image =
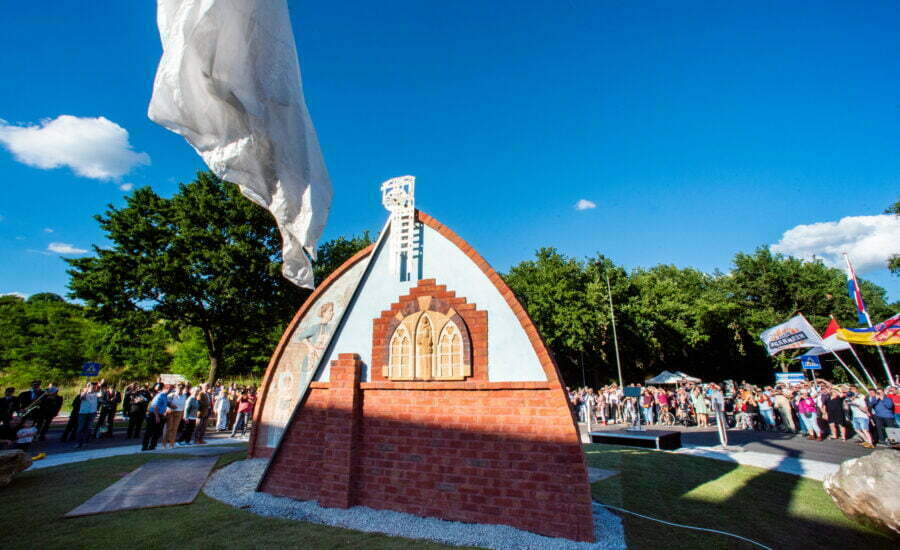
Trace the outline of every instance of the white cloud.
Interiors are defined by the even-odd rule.
[[[53,252],[60,254],[83,254],[88,252],[87,250],[74,247],[73,245],[67,243],[63,243],[53,242],[48,245],[47,250]]]
[[[44,119],[37,125],[18,126],[8,124],[0,118],[0,142],[22,163],[41,169],[50,169],[68,166],[77,174],[84,177],[103,180],[117,179],[138,166],[151,163],[148,154],[132,150],[126,129],[103,117],[91,118],[62,115],[54,119]]]
[[[124,183],[120,185],[119,184],[119,189],[123,191],[129,191],[134,188],[132,183]]]
[[[842,268],[844,264],[842,252],[848,253],[857,271],[864,272],[884,268],[889,257],[900,252],[900,216],[886,214],[882,215],[845,217],[836,222],[824,222],[797,226],[785,232],[779,242],[771,246],[772,251],[811,261],[813,254],[828,266]]]
[[[52,233],[55,231],[51,228],[45,228],[42,230],[46,233]]]
[[[590,200],[582,198],[575,205],[575,209],[581,211],[592,209],[596,208],[596,203]]]
[[[9,292],[7,293],[0,293],[0,297],[5,296],[14,296],[18,297],[22,299],[27,299],[27,295],[23,293],[19,292]]]

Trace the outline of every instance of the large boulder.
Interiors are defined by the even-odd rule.
[[[16,474],[27,469],[32,465],[32,461],[31,457],[21,450],[10,450],[0,451],[0,488],[8,485]]]
[[[867,456],[843,462],[838,470],[824,479],[824,487],[839,507],[846,515],[870,526],[900,535],[900,452],[888,449],[874,452]]]

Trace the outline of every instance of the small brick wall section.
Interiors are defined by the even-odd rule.
[[[316,500],[324,506],[341,507],[360,505],[464,522],[504,524],[553,537],[563,537],[579,541],[593,541],[591,499],[584,458],[570,408],[561,389],[553,385],[481,383],[477,386],[445,384],[431,389],[411,389],[429,385],[381,383],[360,385],[361,362],[356,354],[342,354],[331,365],[329,384],[313,384],[306,402],[290,426],[262,484],[263,492],[304,500]]]

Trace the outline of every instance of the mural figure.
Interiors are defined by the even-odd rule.
[[[302,348],[301,354],[302,358],[300,367],[301,375],[305,379],[312,376],[327,346],[329,338],[333,331],[331,324],[334,314],[334,303],[329,301],[323,304],[318,311],[319,322],[294,335],[293,341],[301,344]]]
[[[344,277],[319,297],[295,329],[272,375],[266,399],[270,405],[262,409],[258,441],[269,448],[276,446],[296,406],[315,374],[337,325],[334,319],[339,319],[349,302],[365,268],[365,262],[359,262],[346,273]]]

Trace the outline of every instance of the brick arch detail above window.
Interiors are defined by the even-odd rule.
[[[428,380],[487,381],[487,328],[487,312],[479,309],[432,279],[420,280],[416,286],[373,321],[372,381],[419,381]]]

